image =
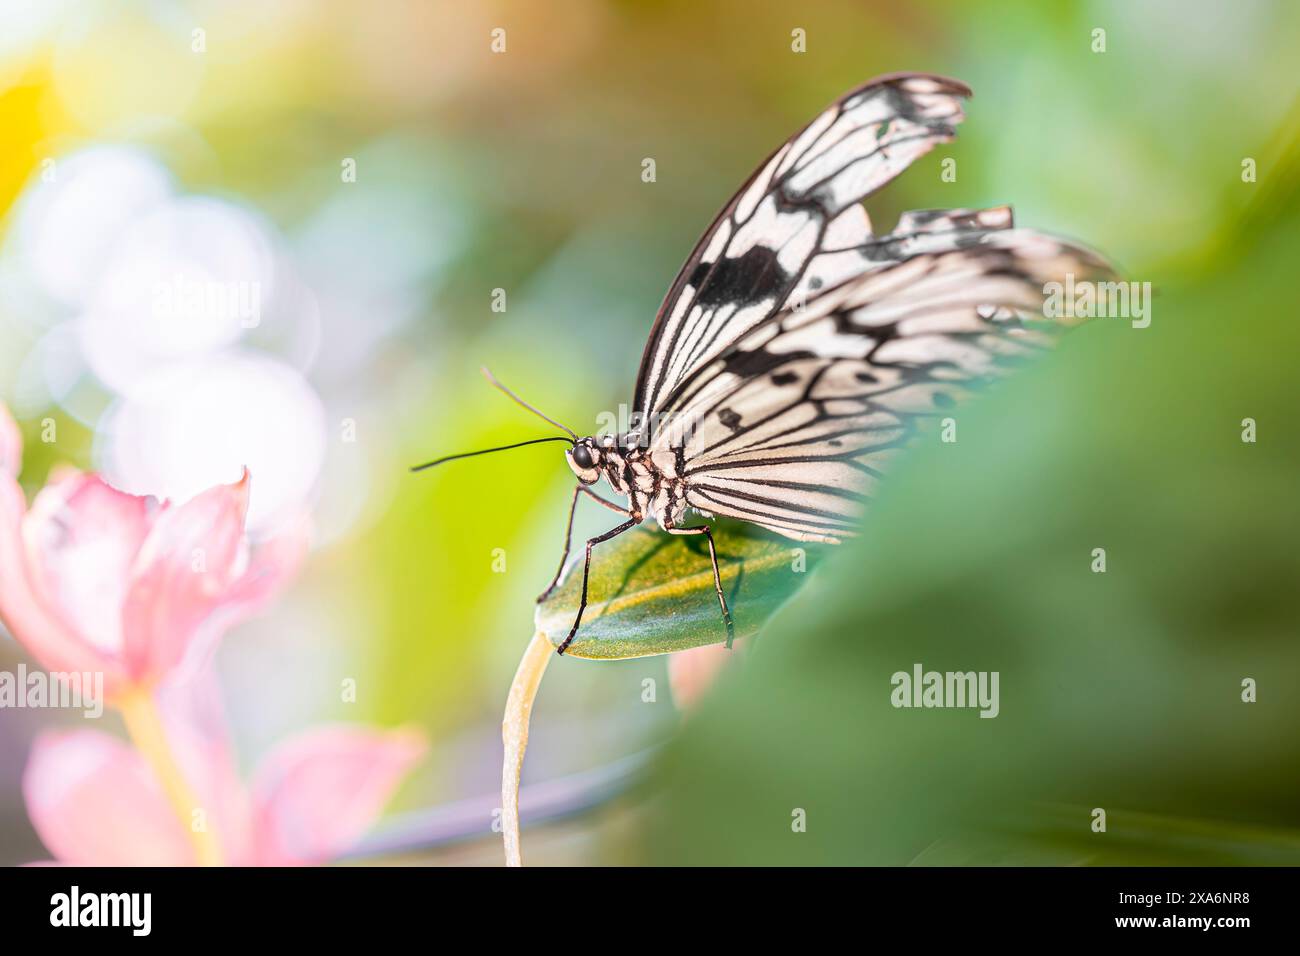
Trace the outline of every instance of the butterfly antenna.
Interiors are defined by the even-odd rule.
[[[522,399],[502,383],[485,367],[481,367],[481,372],[490,384],[502,392],[518,404],[544,420],[568,434],[572,442],[577,442],[578,436],[571,429],[556,421]]]
[[[411,472],[417,472],[450,461],[540,443],[549,442],[569,442],[569,439],[556,436],[529,440],[507,445],[465,453],[461,453],[444,457],[416,466],[411,467]]]

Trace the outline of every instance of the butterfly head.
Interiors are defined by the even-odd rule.
[[[566,451],[566,459],[573,472],[584,485],[596,484],[600,477],[603,460],[602,450],[591,436],[577,440],[570,449]]]

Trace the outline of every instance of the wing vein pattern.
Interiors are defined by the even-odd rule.
[[[1067,320],[1043,321],[1044,285],[1073,273],[1078,280],[1110,273],[1105,262],[1082,246],[1013,226],[1009,207],[905,212],[891,233],[875,235],[861,201],[930,149],[953,138],[968,90],[957,81],[912,73],[878,79],[843,96],[777,150],[727,204],[693,251],[665,298],[644,353],[636,387],[637,441],[681,460],[686,504],[703,513],[741,518],[796,539],[836,541],[854,532],[861,511],[891,459],[926,426],[975,391],[1049,346]]]

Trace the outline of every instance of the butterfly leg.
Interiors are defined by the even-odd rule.
[[[575,487],[569,511],[562,556],[559,566],[552,580],[544,592],[537,597],[536,603],[541,603],[549,597],[557,586],[561,578],[570,553],[572,529],[579,495],[584,493],[606,507],[623,515],[630,514],[627,510],[597,495],[584,485],[580,484]]]
[[[681,535],[705,535],[708,544],[716,593],[721,607],[723,617],[727,632],[727,647],[730,648],[734,639],[734,627],[720,579],[720,574],[715,545],[709,525],[690,528],[665,527],[670,534]]]
[[[557,653],[562,655],[574,639],[584,612],[588,602],[588,585],[592,548],[597,544],[611,539],[641,523],[641,516],[633,514],[626,522],[603,534],[589,539],[586,544],[586,550],[581,597],[577,613],[569,634],[557,649]]]

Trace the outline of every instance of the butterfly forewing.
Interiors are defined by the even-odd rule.
[[[692,374],[713,360],[753,328],[771,319],[791,302],[804,299],[897,254],[897,248],[876,239],[860,201],[937,144],[951,140],[962,117],[961,100],[970,91],[957,81],[922,74],[881,78],[843,96],[773,154],[727,204],[689,257],[662,305],[642,359],[633,407],[644,416],[673,407],[675,393],[690,381]]]

